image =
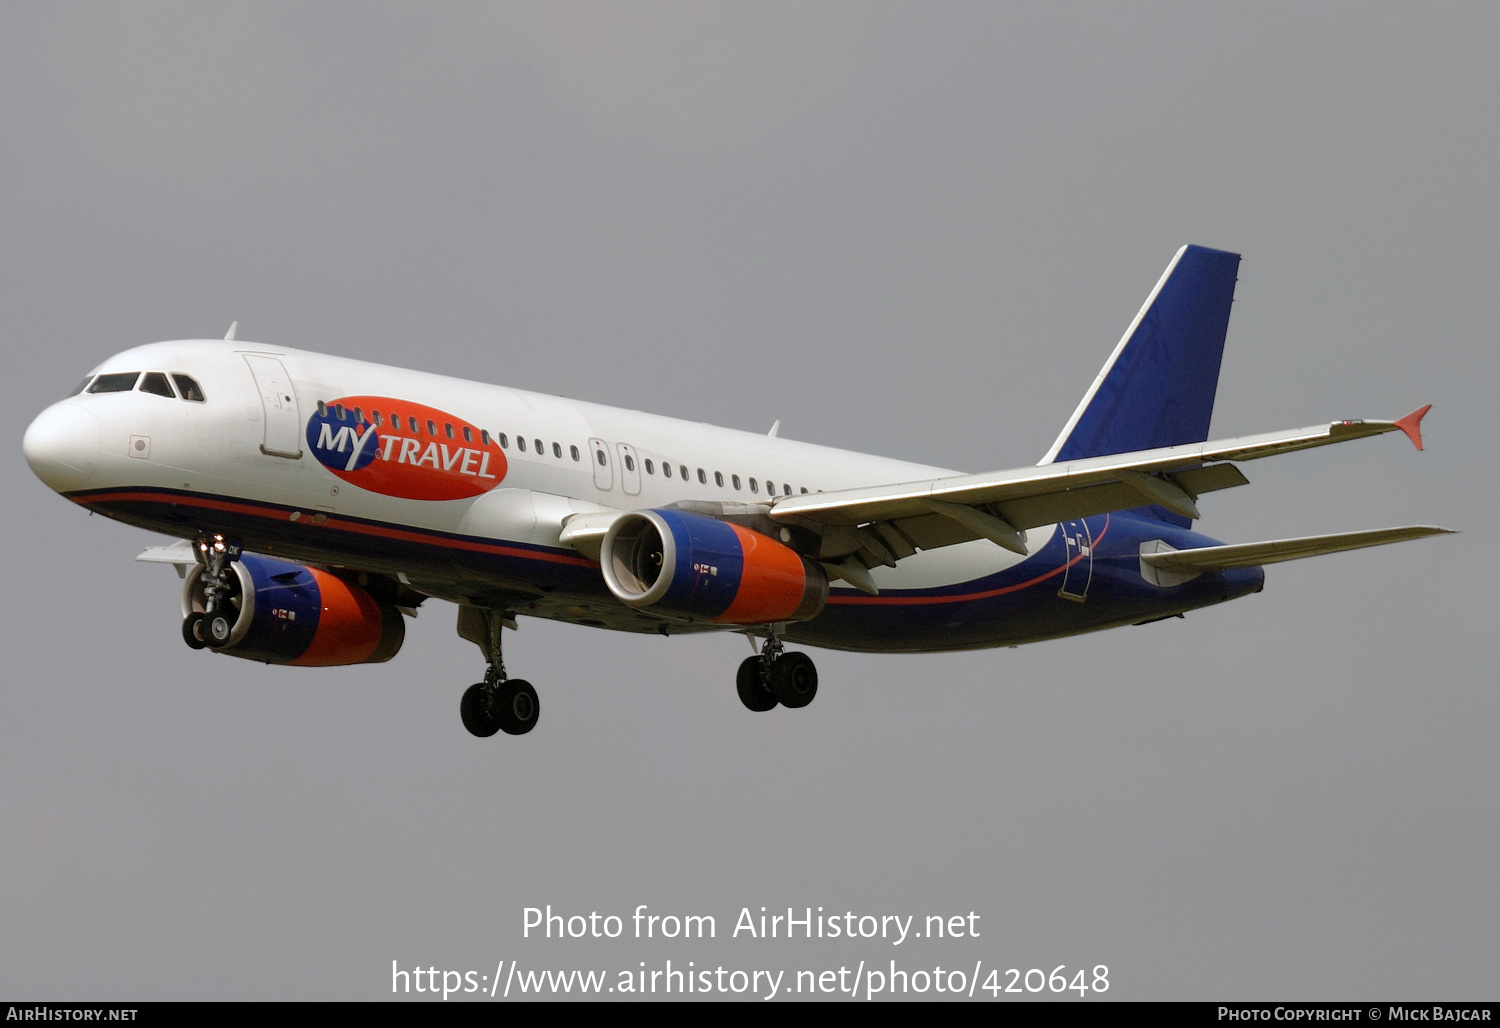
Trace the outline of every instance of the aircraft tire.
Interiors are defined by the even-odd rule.
[[[191,649],[198,650],[205,648],[207,644],[203,636],[203,615],[195,611],[183,620],[182,630],[184,641]]]
[[[216,610],[213,614],[203,616],[202,631],[207,647],[218,649],[227,644],[233,631],[233,625],[228,616]]]
[[[741,663],[737,672],[736,681],[738,696],[745,707],[754,712],[762,712],[770,710],[777,706],[779,701],[774,693],[766,687],[762,677],[763,658],[759,656],[751,656]]]
[[[539,715],[539,700],[536,692],[529,682],[512,678],[498,686],[496,701],[496,714],[499,728],[510,735],[522,735],[535,728]]]
[[[810,704],[816,695],[818,682],[815,665],[811,658],[800,652],[788,652],[782,654],[772,665],[769,677],[771,690],[782,705],[791,708],[800,708]]]
[[[481,683],[476,683],[464,691],[460,705],[460,715],[465,728],[476,737],[484,738],[494,735],[501,727],[499,719],[487,715],[484,693],[486,686]]]

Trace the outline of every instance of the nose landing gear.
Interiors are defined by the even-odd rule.
[[[239,613],[235,608],[235,589],[239,582],[229,566],[242,550],[238,543],[226,541],[223,535],[217,533],[211,536],[200,535],[196,542],[197,557],[204,568],[199,580],[203,609],[190,612],[184,619],[182,632],[185,643],[192,649],[214,648],[219,649],[229,644]]]
[[[794,709],[807,706],[817,693],[817,673],[813,660],[802,652],[784,652],[779,636],[772,634],[767,639],[760,654],[746,659],[739,667],[736,678],[737,692],[742,703],[751,711],[765,712],[779,705]]]

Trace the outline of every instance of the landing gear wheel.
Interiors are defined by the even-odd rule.
[[[477,683],[467,688],[462,697],[460,707],[461,718],[465,728],[473,735],[483,738],[491,736],[501,729],[500,721],[494,715],[495,707],[493,693],[484,683]]]
[[[185,643],[192,649],[201,650],[207,645],[203,632],[203,615],[198,612],[194,612],[184,619],[182,627],[182,632]]]
[[[530,683],[523,680],[513,679],[502,683],[495,690],[495,712],[499,729],[511,735],[521,735],[527,733],[536,725],[539,715],[539,700],[536,692]]]
[[[539,717],[540,705],[536,691],[528,681],[507,678],[502,657],[501,634],[504,627],[514,628],[513,614],[498,608],[480,607],[461,604],[458,627],[460,636],[479,645],[489,664],[483,682],[471,686],[463,695],[460,706],[461,717],[466,729],[475,736],[488,737],[499,731],[512,735],[521,735],[533,730]]]
[[[203,614],[201,631],[207,645],[215,649],[219,649],[228,644],[233,628],[233,624],[226,612],[216,611],[210,614]]]
[[[737,691],[742,704],[751,711],[762,712],[773,709],[779,702],[776,696],[765,684],[763,671],[765,663],[761,656],[757,655],[745,659],[739,667],[736,678]]]
[[[780,703],[789,708],[802,708],[812,701],[817,691],[817,673],[813,660],[802,652],[788,652],[780,655],[771,666],[769,676],[770,689]]]

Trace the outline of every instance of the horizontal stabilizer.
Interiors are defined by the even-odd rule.
[[[1400,527],[1251,543],[1214,546],[1182,550],[1164,550],[1154,553],[1141,553],[1142,564],[1165,571],[1194,575],[1205,572],[1249,567],[1450,533],[1454,530],[1430,526],[1407,526]]]

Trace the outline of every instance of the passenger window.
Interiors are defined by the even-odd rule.
[[[783,483],[784,495],[788,496],[792,496],[792,488],[789,484]]]
[[[749,486],[751,493],[758,493],[758,485],[757,480],[752,476],[748,481]]]
[[[680,477],[685,481],[689,480],[689,472],[685,465],[679,465],[679,469]]]
[[[645,469],[648,475],[654,475],[654,468],[653,461],[648,457],[644,462]]]
[[[624,459],[625,467],[627,471],[634,471],[635,467],[633,457],[627,454]]]
[[[125,392],[133,390],[137,380],[140,376],[140,372],[106,374],[98,376],[90,387],[89,392],[94,394],[114,392]]]
[[[538,455],[545,455],[545,447],[542,440],[538,439],[534,439],[535,450]]]
[[[724,484],[724,479],[722,473],[717,470],[714,474],[715,483],[718,487],[722,488]]]
[[[731,479],[733,487],[737,491],[741,489],[741,481],[738,475],[732,475]]]
[[[436,436],[437,434],[436,426],[433,420],[429,419],[426,422],[427,434],[431,436]]]
[[[517,437],[517,445],[519,450],[526,453],[527,447],[527,442],[524,437]]]
[[[570,445],[570,454],[572,459],[576,462],[581,459],[579,448],[575,445]]]
[[[480,437],[483,445],[488,446],[491,444],[491,437],[487,430],[481,430]]]
[[[473,437],[472,430],[469,426],[465,426],[463,429],[464,442],[473,442]]]
[[[606,453],[601,449],[596,450],[596,458],[599,465],[604,467],[607,463]]]
[[[455,432],[452,423],[445,423],[445,433],[447,438],[451,440],[455,438]]]
[[[700,484],[706,484],[707,480],[705,471],[700,467],[697,471],[697,476]]]
[[[802,494],[806,494],[808,493],[808,489],[804,487],[800,487],[800,493]]]
[[[408,416],[409,429],[411,433],[418,434],[420,430],[417,419],[413,416]]]
[[[499,434],[498,439],[500,445],[502,449],[508,449],[509,443],[507,434],[503,432]]]
[[[183,400],[194,402],[203,402],[205,398],[202,390],[197,381],[189,376],[174,372],[171,377],[177,388],[178,392]]]
[[[337,404],[334,409],[338,420],[342,421],[347,420],[347,414],[346,410],[342,404]]]
[[[662,465],[663,476],[667,478],[672,478],[672,468],[670,464],[665,461]]]
[[[776,492],[776,488],[773,481],[767,480],[766,485],[767,496],[775,496]]]
[[[555,458],[561,459],[562,455],[561,447],[559,443],[553,441],[552,447]]]
[[[383,423],[381,412],[375,409],[372,409],[371,416],[372,422],[377,426],[381,426]]]

